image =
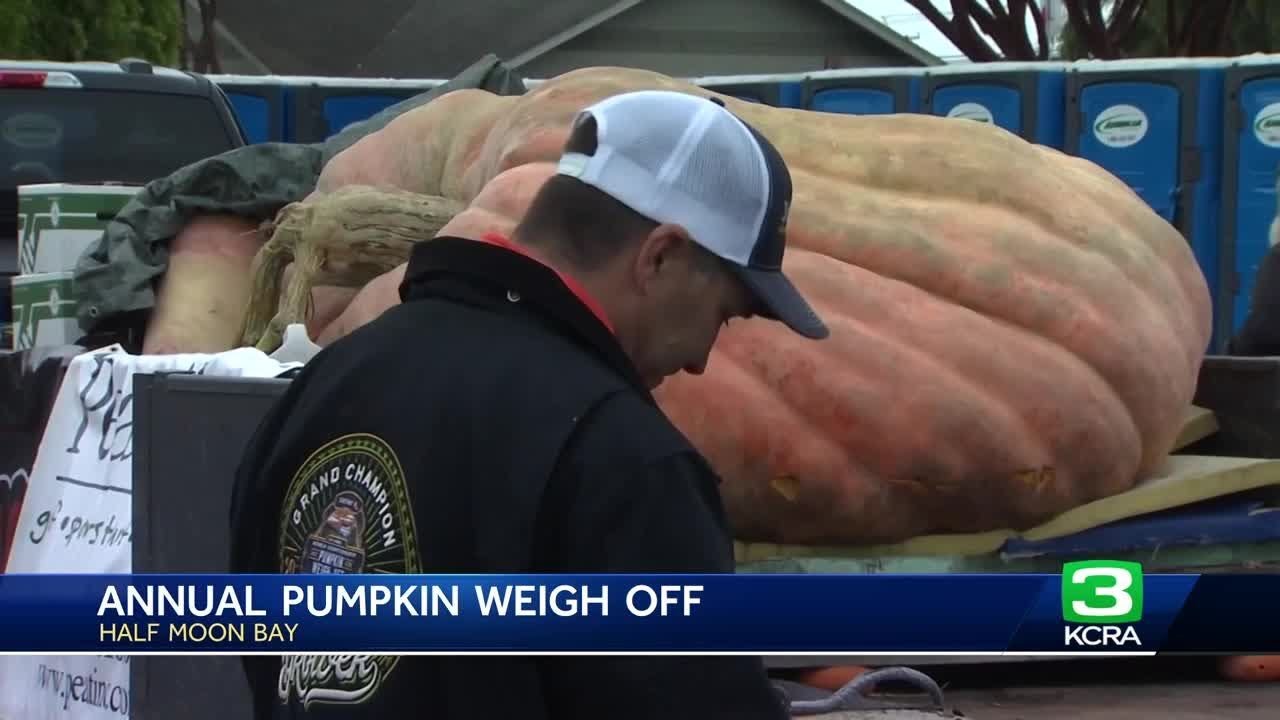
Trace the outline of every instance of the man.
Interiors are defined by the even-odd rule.
[[[312,358],[259,429],[241,465],[233,514],[233,569],[240,572],[433,573],[606,572],[733,572],[732,546],[713,471],[656,406],[650,391],[670,374],[703,371],[720,327],[733,318],[757,315],[780,320],[809,338],[826,337],[826,328],[780,271],[792,181],[780,155],[766,140],[716,102],[671,92],[636,92],[604,100],[579,115],[556,174],[540,189],[510,241],[495,235],[480,242],[441,236],[414,248],[401,287],[402,303]],[[490,718],[781,718],[787,716],[758,658],[481,658],[369,657],[341,660],[245,658],[260,716]]]
[[[1239,330],[1229,342],[1228,354],[1242,356],[1280,356],[1280,243],[1280,216],[1269,227],[1269,248],[1259,265],[1247,315]]]

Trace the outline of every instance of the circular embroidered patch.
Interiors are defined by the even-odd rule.
[[[366,433],[339,437],[315,451],[299,469],[289,484],[279,526],[280,568],[282,573],[325,574],[388,573],[409,574],[421,572],[413,518],[403,469],[393,449],[383,439]],[[295,696],[306,708],[315,703],[358,704],[371,698],[397,665],[397,656],[349,655],[341,656],[284,656],[277,689],[283,702]]]

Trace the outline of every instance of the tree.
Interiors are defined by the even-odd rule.
[[[221,73],[221,67],[215,35],[216,11],[216,0],[196,0],[199,11],[199,23],[200,33],[198,38],[191,35],[187,14],[187,0],[177,0],[182,8],[181,25],[183,29],[182,47],[183,67],[203,73]]]
[[[173,65],[178,59],[180,10],[169,0],[0,0],[0,57],[74,62],[91,60],[116,61],[125,57],[139,57],[158,64]]]
[[[1216,0],[1210,3],[1199,0],[1145,0],[1140,11],[1133,19],[1127,32],[1113,35],[1103,46],[1078,33],[1073,25],[1062,34],[1062,50],[1063,56],[1072,59],[1089,58],[1194,56],[1228,56],[1260,52],[1271,52],[1280,45],[1280,11],[1271,0]],[[1101,10],[1114,16],[1120,9],[1120,1],[1107,2]]]
[[[1063,36],[1075,38],[1081,48],[1086,49],[1089,56],[1101,59],[1113,59],[1122,56],[1118,49],[1127,43],[1148,5],[1150,0],[1063,0],[1069,20]]]
[[[1062,33],[1061,54],[1068,59],[1090,58],[1111,59],[1126,57],[1230,55],[1269,51],[1280,37],[1271,27],[1280,24],[1280,10],[1275,0],[1060,0],[1067,13],[1067,24]],[[1043,0],[949,0],[951,11],[949,18],[938,6],[939,0],[906,0],[934,25],[968,58],[976,63],[1000,60],[1048,60],[1054,47],[1047,35]]]
[[[1048,60],[1052,48],[1047,35],[1045,16],[1040,0],[986,0],[982,5],[975,0],[950,0],[952,12],[950,19],[930,0],[906,0],[948,38],[967,57],[975,63],[1000,60]],[[1035,38],[1034,43],[1028,34],[1027,25],[1028,16],[1031,21]]]
[[[4,22],[0,22],[0,57],[10,57],[21,58],[30,57],[28,48],[30,43],[30,19],[37,0],[0,0],[0,18],[4,18]]]

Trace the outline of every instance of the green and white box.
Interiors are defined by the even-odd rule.
[[[13,336],[13,350],[22,350],[34,347],[74,344],[82,335],[76,317],[76,304],[73,294],[73,272],[62,272],[12,276]]]
[[[23,275],[72,271],[80,255],[101,236],[110,219],[140,190],[140,186],[52,183],[19,186],[19,273]]]

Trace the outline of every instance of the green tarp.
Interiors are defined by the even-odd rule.
[[[230,214],[260,221],[271,219],[287,204],[304,199],[313,190],[325,162],[363,137],[385,126],[390,120],[447,92],[467,88],[479,88],[502,95],[517,95],[525,93],[524,79],[490,53],[443,85],[390,107],[360,123],[353,124],[320,144],[265,143],[246,146],[200,161],[147,184],[108,225],[102,237],[79,258],[74,274],[78,322],[86,334],[100,329],[121,316],[149,311],[155,303],[155,284],[167,269],[169,244],[190,218],[203,214]]]

